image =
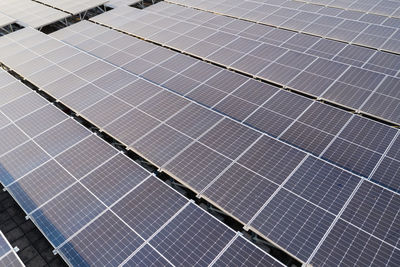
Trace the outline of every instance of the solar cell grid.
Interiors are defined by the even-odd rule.
[[[267,255],[262,251],[249,242],[243,237],[239,235],[227,249],[218,259],[212,266],[244,266],[248,265],[255,266],[282,266],[282,264],[273,259],[271,256]]]
[[[91,106],[85,108],[80,114],[96,125],[100,127],[104,127],[126,113],[132,109],[130,105],[119,99],[113,96],[108,96],[103,99],[95,103]]]
[[[89,266],[93,265],[110,266],[117,266],[123,262],[129,255],[143,243],[143,240],[117,217],[112,212],[108,211],[99,217],[66,243],[59,248],[60,252],[66,257],[70,264],[77,266]]]
[[[278,113],[261,107],[261,108],[257,109],[254,113],[245,120],[244,123],[253,127],[268,134],[276,137],[280,135],[288,126],[290,126],[293,120]]]
[[[3,138],[0,139],[0,155],[2,155],[12,150],[17,146],[23,143],[28,140],[28,137],[16,126],[12,124],[9,124],[9,125],[1,129],[0,130],[0,134]]]
[[[11,250],[11,248],[7,240],[2,232],[1,231],[0,240],[0,257],[1,257]]]
[[[245,224],[249,222],[251,219],[275,191],[278,187],[277,185],[258,175],[250,171],[238,164],[234,164],[219,177],[211,186],[206,189],[202,195],[228,212]]]
[[[399,251],[396,249],[348,223],[344,222],[343,220],[339,220],[334,226],[310,262],[314,265],[352,265],[375,266],[379,265],[386,266],[395,265],[399,264]]]
[[[81,87],[77,87],[76,90],[62,93],[57,89],[52,94],[50,90],[51,95],[56,95],[63,96],[59,99],[73,110],[79,113],[94,105],[94,104],[107,97],[107,93],[90,83],[86,84]],[[47,88],[46,89],[47,92]]]
[[[92,172],[82,179],[82,183],[104,203],[109,206],[116,202],[120,198],[130,190],[136,186],[145,179],[148,177],[148,173],[138,165],[124,155],[118,154]]]
[[[157,166],[161,166],[167,162],[176,155],[188,146],[192,142],[191,138],[183,134],[164,124],[162,124],[150,132],[130,146],[131,148],[140,153],[144,157],[155,164]]]
[[[315,155],[320,155],[329,144],[333,140],[334,136],[315,128],[309,126],[300,122],[295,122],[290,127],[281,134],[280,139],[285,141],[298,147],[314,154]]]
[[[36,169],[24,176],[16,182],[8,186],[8,190],[23,208],[26,213],[30,213],[75,182],[77,181],[54,160],[50,160]]]
[[[360,181],[361,179],[347,172],[313,157],[309,157],[304,162],[288,180],[284,186],[285,188],[322,208],[337,215]]]
[[[162,168],[167,172],[178,178],[179,180],[193,188],[199,192],[203,189],[219,175],[224,169],[230,165],[231,161],[225,157],[215,152],[209,148],[197,142],[195,142],[184,150],[184,151],[174,158]]]
[[[60,153],[90,135],[91,132],[82,126],[77,123],[72,119],[68,119],[41,134],[34,139],[37,144],[50,155],[54,156]]]
[[[75,233],[98,215],[105,210],[105,206],[80,184],[75,184],[67,190],[63,192],[40,208],[40,209],[31,214],[31,217],[42,230],[52,244],[56,247],[63,243],[69,237]]]
[[[134,143],[140,138],[158,126],[160,122],[146,114],[142,112],[137,109],[133,109],[111,123],[104,128],[107,133],[116,138],[124,144],[128,146]]]
[[[12,120],[16,120],[31,112],[32,112],[40,108],[45,106],[48,102],[34,92],[31,92],[29,93],[17,98],[13,101],[0,107],[0,111],[5,115]]]
[[[262,135],[229,119],[224,119],[198,140],[200,142],[224,155],[233,160],[234,160],[240,155]]]
[[[294,255],[301,260],[306,261],[323,237],[324,233],[328,230],[335,217],[331,214],[282,188],[269,202],[261,212],[254,220],[251,224],[252,228],[255,229],[263,235]]]
[[[168,262],[165,258],[150,246],[147,243],[146,245],[134,254],[123,266],[151,266],[155,267],[160,266],[174,266]]]
[[[153,176],[151,176],[112,207],[112,210],[143,238],[147,240],[149,238],[183,208],[187,202],[187,199],[171,189]]]
[[[134,82],[126,86],[118,91],[114,93],[115,96],[123,100],[133,106],[137,106],[139,105],[148,99],[150,99],[154,96],[162,91],[159,87],[143,79],[139,79]],[[171,98],[175,99],[172,95]],[[166,96],[165,92],[163,95]],[[167,95],[170,96],[170,94]]]
[[[400,224],[400,219],[398,209],[400,199],[399,195],[384,189],[373,184],[365,181],[357,191],[341,217],[343,220],[347,221],[395,247],[398,247],[400,240],[400,233],[397,231]]]
[[[16,125],[25,133],[30,137],[34,137],[46,130],[60,123],[68,118],[68,116],[52,105],[48,105],[30,114],[15,122]]]
[[[305,153],[299,151],[275,140],[267,136],[263,136],[243,155],[239,158],[237,162],[276,183],[280,185],[297,166],[305,156]]]
[[[211,128],[218,122],[223,118],[218,114],[208,110],[198,105],[192,103],[185,108],[169,119],[166,123],[175,129],[193,138],[197,138]]]
[[[234,232],[224,226],[212,217],[193,204],[190,204],[181,212],[154,237],[150,240],[150,244],[163,255],[167,255],[171,263],[177,266],[198,265],[209,265],[213,260],[235,235]]]
[[[111,157],[116,155],[117,151],[111,146],[104,141],[93,135],[70,148],[62,153],[56,157],[56,161],[58,162],[69,172],[76,178],[79,179],[86,175]]]
[[[21,261],[17,255],[15,254],[17,253],[8,253],[8,254],[4,256],[4,257],[0,259],[0,263],[5,266],[16,267],[21,267],[25,266]]]
[[[156,118],[162,121],[167,119],[179,111],[190,103],[189,101],[183,98],[172,93],[166,91],[162,91],[162,92],[150,98],[145,102],[138,107],[139,109]]]
[[[6,154],[0,157],[0,179],[2,183],[6,186],[11,183],[18,179],[30,171],[31,171],[49,159],[48,155],[38,146],[34,142],[30,141],[18,147]]]

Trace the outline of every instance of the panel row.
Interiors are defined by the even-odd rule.
[[[287,31],[179,6],[165,3],[159,3],[144,10],[117,8],[109,12],[92,18],[95,21],[153,41],[165,46],[214,62],[264,80],[270,81],[292,89],[314,96],[397,123],[400,121],[399,113],[400,101],[397,90],[392,89],[400,83],[400,78],[387,75],[387,70],[392,75],[399,75],[398,55],[371,50],[369,55],[365,58],[365,48]],[[160,67],[157,72],[167,75],[169,72]],[[78,41],[71,37],[71,42]]]
[[[3,0],[0,4],[0,10],[7,15],[16,19],[22,23],[28,26],[35,28],[40,28],[44,26],[63,19],[67,18],[70,14],[49,7],[29,0]]]
[[[353,116],[349,113],[308,99],[247,78],[202,62],[197,62],[191,58],[122,34],[107,30],[100,26],[88,23],[80,23],[57,32],[56,36],[69,43],[128,71],[138,75],[177,93],[185,93],[186,85],[194,83],[193,88],[184,95],[191,99],[194,94],[200,94],[207,98],[194,98],[198,103],[208,106],[210,101],[218,101],[216,95],[221,94],[222,99],[211,107],[216,110],[245,124],[316,155],[366,177],[370,175],[398,131],[387,126],[357,116]],[[128,122],[135,116],[143,116],[143,112],[163,121],[177,110],[170,108],[178,103],[170,94],[162,94],[161,98],[157,95],[138,107],[141,112],[135,110],[103,128],[129,146],[137,139],[137,134],[127,134],[134,130],[141,134],[158,125],[156,121],[146,122]],[[195,105],[191,104],[166,121],[167,125],[193,138],[197,138],[218,121],[219,116]],[[241,139],[241,129],[245,127],[237,127],[237,123],[224,121],[200,139],[202,143],[215,149],[234,160],[241,153],[229,154],[219,150],[218,146],[225,149],[231,148],[221,140],[227,140],[237,147],[239,142],[233,143],[233,139]],[[139,100],[136,86],[129,86],[113,94],[136,107]],[[75,101],[83,101],[78,89],[75,97],[75,93],[60,99],[74,108]],[[155,102],[163,104],[162,115],[144,107],[153,106]],[[157,90],[140,81],[140,86],[146,86],[146,96],[156,94]],[[147,74],[160,72],[161,68],[170,73],[163,78]],[[161,136],[154,132],[150,143]],[[229,138],[223,133],[227,128],[231,130]],[[148,67],[140,70],[134,67],[139,64]],[[86,42],[96,44],[88,48],[84,47]],[[252,142],[248,140],[242,145],[244,149]],[[162,165],[165,161],[156,161],[156,165]],[[117,38],[118,44],[114,44],[112,37]],[[114,54],[103,54],[99,51],[107,51]],[[115,60],[122,57],[129,62]],[[382,166],[380,173],[388,169]],[[103,83],[97,83],[99,87],[104,87]],[[90,32],[96,36],[86,36]],[[83,34],[74,33],[75,29]],[[220,80],[229,80],[229,84]],[[398,181],[397,174],[393,179]],[[167,143],[161,144],[167,148]],[[171,102],[168,106],[165,102]],[[376,177],[376,180],[384,179]],[[122,124],[125,129],[121,129]]]
[[[302,260],[306,261],[323,237],[339,210],[343,209],[346,202],[360,180],[353,175],[352,182],[344,180],[346,185],[343,192],[333,190],[327,195],[313,197],[310,205],[300,193],[291,188],[281,190],[268,201],[280,184],[294,178],[286,179],[294,169],[305,172],[299,165],[301,163],[309,165],[309,160],[305,160],[305,154],[265,136],[260,139],[260,134],[254,133],[226,118],[217,124],[213,123],[209,132],[198,135],[193,133],[201,143],[195,142],[186,149],[175,146],[171,154],[163,155],[167,152],[171,153],[168,147],[171,143],[171,138],[182,141],[185,135],[163,124],[143,137],[143,144],[135,149],[154,162],[167,162],[172,158],[174,159],[165,166],[165,170],[199,192],[204,191],[204,196],[210,199],[225,210],[246,223],[259,211],[254,220],[255,229],[295,255]],[[227,194],[235,194],[240,187],[241,180],[251,174],[260,181],[260,189],[265,190],[266,196],[248,210],[232,209],[232,207],[246,207],[246,198],[251,199],[254,188],[249,184],[249,194],[244,191],[242,195],[228,203],[224,200],[215,200],[215,193],[222,187],[233,182],[228,179],[234,175],[237,185],[227,190]],[[268,223],[276,223],[265,218],[263,214],[268,214],[278,206],[286,204],[288,197],[300,204],[292,209],[294,214],[306,207],[313,215],[299,214],[299,222],[284,227],[278,231],[276,236],[269,232]],[[308,225],[314,220],[318,220],[313,225],[322,231],[316,231],[316,238],[305,243],[301,240],[301,236],[309,233]],[[116,133],[116,138],[122,131],[128,137],[136,131],[125,130],[125,125],[134,124],[140,114],[136,112]],[[328,168],[316,177],[321,177],[330,172],[330,168],[334,169],[334,173],[340,170],[326,163],[327,166],[319,166],[322,162],[313,158],[309,159],[316,161],[317,170]],[[102,124],[101,120],[109,116],[103,111],[115,106],[113,103],[94,112],[100,119],[97,124]],[[170,109],[155,112],[153,107],[147,111],[153,114],[160,120],[166,120],[163,113]],[[177,104],[165,95],[152,103],[158,103],[166,98],[167,107],[173,107]],[[336,198],[341,195],[334,209],[326,206],[332,198]],[[277,213],[279,220],[293,220],[285,214]],[[292,241],[287,243],[283,241],[285,233],[291,233]],[[386,150],[387,144],[380,148],[379,142],[374,149],[378,151]],[[231,140],[225,146],[220,140]],[[231,161],[242,155],[234,165]],[[282,158],[293,158],[289,161],[281,161]],[[197,126],[182,128],[198,129]],[[302,250],[297,242],[302,242]],[[316,185],[310,185],[310,190]],[[232,131],[225,131],[230,127]],[[194,103],[188,106],[196,106]],[[147,124],[146,119],[143,124]],[[248,138],[250,139],[243,143]]]
[[[294,1],[279,1],[273,0],[253,1],[238,1],[235,3],[225,0],[214,1],[208,0],[203,1],[185,0],[172,0],[167,2],[169,2],[197,8],[255,22],[308,34],[340,41],[388,51],[399,54],[400,50],[398,47],[400,43],[400,19],[391,17],[381,16],[366,13],[330,8],[325,8],[319,5],[306,4]],[[397,12],[400,14],[400,8]],[[400,4],[396,3],[399,8]]]
[[[0,179],[7,189],[69,264],[83,266],[117,266],[122,263],[131,266],[154,264],[178,266],[195,265],[206,266],[212,263],[219,265],[225,262],[240,263],[241,265],[284,266],[227,227],[156,178],[130,159],[71,119],[54,120],[60,111],[42,101],[46,112],[41,112],[42,108],[31,105],[24,106],[16,104],[12,118],[2,111],[5,106],[15,103],[26,96],[30,97],[25,103],[37,103],[35,96],[41,99],[37,94],[26,88],[28,92],[17,97],[8,104],[0,105],[1,114],[8,118],[13,129],[12,134],[0,133],[0,140],[7,140],[0,145],[4,155],[0,157],[1,169]],[[0,262],[7,262],[5,266],[15,266],[8,257],[0,257]],[[14,88],[5,86],[12,92]],[[1,241],[0,250],[4,250]],[[20,123],[21,119],[27,123]]]

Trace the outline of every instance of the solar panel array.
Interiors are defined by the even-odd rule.
[[[154,44],[90,22],[81,22],[47,36],[28,27],[0,38],[0,61],[32,83],[182,183],[250,229],[305,263],[315,265],[344,265],[397,266],[400,262],[398,202],[399,198],[400,160],[399,156],[400,136],[398,129],[296,94],[183,54],[188,53],[239,70],[290,87],[292,77],[317,77],[321,83],[311,89],[329,92],[332,83],[355,95],[342,97],[354,109],[360,109],[379,92],[378,88],[387,82],[383,95],[396,94],[396,55],[317,38],[314,43],[305,44],[306,35],[166,3],[160,3],[143,10],[118,8],[94,18],[98,22],[158,43]],[[239,263],[265,266],[279,263],[216,220],[60,111],[3,71],[1,75],[0,132],[6,141],[0,142],[0,178],[2,182],[57,249],[72,265],[150,265],[222,265]],[[398,113],[389,107],[384,115],[372,113],[398,123]],[[353,59],[355,48],[373,52],[364,59]],[[325,49],[341,44],[341,48],[334,52]],[[244,57],[246,64],[234,65]],[[216,58],[210,59],[217,51],[223,51]],[[398,99],[392,96],[392,103],[396,107]],[[305,92],[322,97],[326,94]],[[173,51],[160,45],[178,49]]]
[[[0,265],[2,266],[15,267],[23,267],[25,266],[12,247],[2,232],[0,230]]]
[[[30,0],[2,0],[0,3],[0,12],[4,13],[9,16],[14,18],[24,25],[30,26],[34,28],[41,28],[41,27],[63,19],[69,16],[69,14],[46,6],[35,2]]]
[[[311,3],[317,5],[322,5],[328,7],[337,8],[366,13],[375,14],[383,16],[387,16],[396,18],[400,18],[400,5],[398,2],[389,0],[371,1],[365,1],[361,0],[353,1],[321,0],[309,0],[305,1],[301,0],[294,0],[300,2]],[[289,4],[291,4],[291,1],[285,1]]]
[[[95,21],[178,50],[250,75],[254,77],[269,81],[300,92],[336,103],[340,105],[396,123],[400,122],[400,101],[398,90],[392,89],[400,84],[399,68],[400,56],[371,49],[276,28],[174,5],[163,2],[143,10],[119,8],[95,17]]]
[[[375,174],[376,167],[389,152],[399,131],[384,125],[272,87],[276,101],[272,101],[271,108],[275,107],[277,114],[288,111],[281,106],[282,97],[300,99],[290,103],[296,103],[286,116],[290,118],[296,113],[305,114],[305,108],[315,105],[316,109],[303,119],[312,125],[313,114],[324,114],[319,108],[337,111],[336,120],[342,122],[330,142],[330,149],[326,148],[328,159],[346,167],[351,165],[354,175],[331,164],[261,133],[253,129],[203,107],[156,84],[164,84],[161,80],[151,82],[86,54],[79,54],[77,48],[70,59],[49,58],[47,54],[54,54],[48,49],[41,55],[25,46],[32,56],[36,54],[37,58],[31,60],[38,67],[35,74],[26,71],[25,67],[13,65],[13,56],[3,60],[14,69],[71,108],[182,182],[254,230],[288,251],[304,262],[311,260],[314,253],[325,240],[331,226],[336,223],[360,185],[373,183],[354,174],[360,173],[369,178]],[[70,35],[69,41],[78,40],[75,45],[83,50],[89,43],[100,55],[102,51],[107,51],[102,43],[106,43],[115,50],[115,54],[124,52],[127,56],[115,56],[126,60],[148,62],[154,61],[156,69],[163,65],[179,68],[182,74],[190,74],[193,80],[204,78],[208,71],[217,76],[219,72],[232,74],[236,78],[243,77],[226,71],[212,66],[168,50],[87,22],[82,22],[53,35],[55,36]],[[68,90],[62,87],[63,77],[50,75],[53,68],[66,70],[75,69],[74,74],[60,71],[54,72],[64,76],[77,77],[91,83],[77,83],[76,90],[69,85]],[[47,43],[52,43],[55,52],[65,45],[39,33],[44,39],[41,47],[48,47]],[[369,162],[353,160],[353,149],[343,150],[344,145],[356,147]],[[393,257],[386,258],[386,263],[398,260],[397,246],[392,247]],[[254,202],[254,184],[259,184],[261,198]],[[316,120],[327,131],[336,131],[332,125]],[[328,179],[328,173],[343,173],[336,180]],[[7,43],[19,39],[16,32],[7,38]],[[320,185],[323,192],[317,194],[308,194]],[[382,144],[373,140],[381,139],[382,134],[387,136]],[[173,58],[179,58],[180,64],[171,64]],[[218,87],[218,78],[208,87]],[[358,136],[366,136],[373,139],[358,140]],[[363,129],[357,136],[352,128]],[[326,177],[326,185],[321,185],[321,177]],[[207,119],[208,126],[201,122],[202,117]],[[40,73],[47,73],[43,82]],[[304,237],[310,235],[314,237],[304,241]],[[77,34],[69,35],[75,31],[80,31],[82,35]],[[314,177],[314,183],[309,184],[310,177]],[[162,79],[163,75],[154,75],[158,79]],[[391,195],[398,195],[385,188]],[[221,198],[221,191],[227,193]],[[26,61],[23,66],[31,65]],[[348,256],[343,250],[343,257]],[[148,67],[146,72],[153,70]],[[90,65],[91,71],[86,71]]]
[[[136,4],[140,2],[142,2],[142,0],[111,0],[106,3],[108,7],[109,6],[115,8],[115,7],[128,6]]]
[[[219,13],[268,25],[276,26],[282,28],[332,39],[384,50],[400,54],[400,33],[399,29],[400,21],[398,18],[374,15],[368,13],[351,11],[339,9],[325,8],[322,6],[291,1],[278,1],[274,0],[252,1],[237,1],[235,2],[223,0],[215,1],[207,0],[203,1],[187,0],[172,0],[168,2],[181,4]],[[393,12],[397,8],[389,9]],[[370,3],[376,4],[376,0]],[[397,2],[393,4],[400,6]],[[382,3],[379,7],[384,7]]]
[[[0,176],[1,182],[67,262],[75,266],[99,265],[103,266],[155,264],[182,266],[188,263],[198,263],[207,264],[227,260],[248,262],[278,266],[283,266],[274,259],[210,215],[152,175],[136,163],[72,119],[34,92],[2,70],[1,75],[2,84],[18,83],[18,87],[5,85],[7,92],[0,92],[1,99],[7,98],[0,106],[1,123],[0,128],[1,143],[0,148]],[[238,246],[242,251],[239,255],[224,254],[232,252]],[[3,257],[0,261],[10,259]]]

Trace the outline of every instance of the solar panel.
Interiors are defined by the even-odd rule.
[[[199,192],[203,189],[219,175],[224,169],[230,165],[231,161],[227,158],[205,146],[197,142],[195,142],[174,158],[162,169],[165,171],[174,175],[173,176],[177,178],[183,183],[189,185],[197,191]]]
[[[98,138],[92,135],[68,149],[63,152],[56,157],[56,160],[70,173],[76,178],[79,179],[95,169],[97,167],[103,164],[107,160],[111,157],[116,155],[117,153],[114,149],[105,142]]]
[[[150,246],[146,244],[129,259],[124,266],[136,266],[134,265],[143,266],[174,266],[168,262],[161,254]]]
[[[91,223],[88,226],[59,248],[60,252],[64,255],[73,266],[99,265],[106,266],[117,266],[121,263],[136,249],[143,243],[143,239],[134,232],[115,215],[111,211],[107,211]]]
[[[231,159],[234,160],[244,152],[262,135],[258,133],[229,119],[224,119],[198,140],[200,142],[222,154]]]
[[[202,265],[208,265],[229,242],[235,236],[234,232],[227,228],[193,204],[190,204],[180,213],[157,234],[150,240],[150,244],[163,255],[168,255],[171,263],[177,266],[183,266],[199,264]]]
[[[395,265],[399,263],[399,254],[396,248],[394,248],[387,244],[352,225],[340,219],[335,225],[311,261],[312,264],[317,265],[354,265],[354,264],[375,266],[373,265]]]
[[[143,181],[148,176],[147,172],[125,156],[119,154],[103,164],[83,178],[81,182],[103,202],[108,206],[112,205],[114,203],[133,188]]]
[[[151,176],[117,203],[112,209],[115,213],[146,240],[150,238],[161,227],[166,223],[187,204],[187,199],[175,192],[156,178]]]
[[[158,166],[161,166],[167,162],[176,155],[188,146],[192,142],[191,138],[183,134],[164,124],[162,124],[151,131],[140,139],[133,143],[130,147]]]
[[[270,181],[238,164],[234,164],[227,170],[209,187],[205,190],[202,196],[221,207],[245,224],[249,222],[251,219],[276,190],[278,186]]]
[[[16,182],[9,185],[8,190],[18,202],[24,210],[28,214],[35,210],[40,206],[51,199],[51,197],[56,195],[77,181],[54,160],[50,160],[37,168],[20,179]]]
[[[324,234],[328,229],[335,217],[331,214],[318,207],[313,205],[299,197],[285,190],[280,190],[270,201],[251,224],[256,229],[264,235],[269,236],[280,246],[287,250],[302,260],[306,260],[311,254],[322,238]]]
[[[264,266],[283,266],[274,260],[269,256],[264,254],[261,250],[253,245],[249,242],[243,237],[239,235],[232,243],[223,253],[212,266],[232,266],[230,265],[239,266],[244,266],[248,265],[257,266],[257,265]],[[249,257],[244,257],[243,253],[245,250]]]
[[[76,183],[34,212],[30,216],[42,230],[52,244],[56,247],[63,243],[68,238],[106,209],[106,207],[91,193],[80,184]],[[71,207],[75,207],[72,210]]]

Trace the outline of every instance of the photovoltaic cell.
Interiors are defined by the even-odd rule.
[[[314,154],[314,155],[318,155],[323,152],[325,148],[329,145],[334,136],[315,128],[313,128],[305,124],[299,122],[295,122],[290,128],[285,131],[281,137],[282,140]]]
[[[305,109],[313,103],[312,99],[305,98],[290,92],[284,91],[281,90],[263,105],[263,107],[276,112],[277,113],[284,115],[293,119],[297,118]]]
[[[243,237],[239,236],[218,259],[213,266],[274,266],[272,267],[284,266],[260,249],[255,246],[248,241]]]
[[[255,131],[241,125],[229,119],[225,119],[220,122],[212,129],[199,140],[200,142],[234,160],[250,146],[261,135]]]
[[[136,106],[155,95],[161,91],[161,89],[155,85],[142,79],[139,79],[116,92],[117,93],[114,93],[115,96],[134,106]]]
[[[162,91],[162,92],[156,95],[145,102],[139,106],[139,109],[156,118],[163,121],[167,119],[187,105],[189,104],[189,101],[183,98],[172,93],[166,91]]]
[[[222,117],[222,116],[214,112],[208,110],[198,105],[194,104],[190,104],[184,109],[168,120],[166,123],[175,129],[188,135],[193,138],[197,138],[207,130],[217,123]]]
[[[16,126],[12,124],[11,124],[1,129],[0,130],[0,136],[3,138],[0,138],[0,155],[2,155],[12,150],[17,146],[28,140],[28,137]]]
[[[33,142],[29,141],[10,152],[1,157],[0,158],[0,179],[2,183],[6,186],[15,180],[16,180],[27,173],[48,160],[49,158],[47,154],[39,147]]]
[[[153,267],[166,266],[172,266],[168,261],[163,258],[159,253],[150,246],[146,244],[143,248],[142,248],[131,258],[129,260],[124,266],[149,266]]]
[[[244,123],[259,130],[269,134],[276,137],[280,135],[287,127],[289,127],[293,120],[280,114],[264,108],[260,107],[259,109],[252,114],[249,118],[244,121]]]
[[[141,139],[131,145],[132,148],[140,153],[144,157],[152,162],[158,166],[161,166],[176,155],[191,143],[192,139],[188,137],[168,126],[162,123],[159,127],[150,132]]]
[[[381,155],[377,153],[357,145],[349,142],[340,138],[337,138],[322,155],[322,158],[328,160],[357,174],[367,177],[369,176],[374,167],[378,162],[381,156]]]
[[[91,134],[91,132],[72,119],[67,119],[56,126],[52,128],[41,134],[34,139],[36,143],[48,153],[53,156],[57,155],[75,144]]]
[[[375,121],[358,116],[354,116],[347,126],[343,130],[339,136],[344,139],[377,152],[382,153],[384,152],[396,134],[397,130],[393,128]]]
[[[278,186],[266,179],[246,169],[238,164],[234,164],[215,181],[203,194],[206,197],[243,222],[247,223],[270,197],[278,187]]]
[[[60,248],[60,252],[64,254],[72,266],[117,266],[123,262],[129,255],[143,243],[143,240],[136,234],[117,217],[112,212],[107,211],[75,236]]]
[[[102,212],[105,208],[105,206],[80,184],[76,184],[59,195],[31,215],[32,218],[42,230],[52,244],[57,247],[69,237],[76,232]]]
[[[47,101],[34,92],[25,95],[1,107],[0,108],[1,111],[8,117],[13,120],[16,120],[29,113],[33,111],[46,105]]]
[[[57,108],[51,105],[48,105],[44,107],[21,119],[16,122],[16,125],[20,128],[27,134],[31,137],[36,136],[44,131],[57,124],[68,118],[68,116],[62,112]]]
[[[231,162],[229,159],[217,153],[203,145],[197,142],[195,142],[165,166],[164,169],[168,172],[179,178],[183,182],[199,192],[203,189],[227,167],[228,167]]]
[[[102,140],[93,135],[89,137],[81,142],[70,148],[56,157],[56,160],[76,178],[79,179],[86,175],[114,155],[118,153],[113,147]]]
[[[187,200],[182,196],[154,177],[150,177],[116,204],[112,209],[120,217],[141,236],[145,239],[147,239],[152,235],[173,216],[187,203]]]
[[[338,214],[356,187],[360,180],[361,179],[345,171],[335,167],[318,159],[313,157],[309,157],[304,162],[289,179],[284,186],[285,188],[322,208],[335,214]]]
[[[333,215],[314,205],[283,189],[281,189],[272,199],[250,225],[266,237],[285,249],[300,259],[306,261],[316,247],[326,231],[327,231],[334,219]]]
[[[209,265],[212,261],[234,236],[234,232],[229,229],[202,210],[193,204],[190,204],[181,212],[154,237],[149,243],[162,254],[167,256],[171,263],[177,266]]]
[[[103,127],[110,123],[122,115],[129,111],[132,107],[121,100],[113,96],[108,96],[83,111],[81,114],[96,125],[100,127]]]
[[[257,109],[258,106],[249,102],[231,95],[229,95],[225,98],[214,107],[214,109],[235,119],[239,121],[243,121],[244,120]]]
[[[299,151],[264,135],[260,140],[255,143],[245,154],[238,159],[238,163],[256,172],[262,176],[278,184],[282,183],[297,166],[305,156],[305,153]]]
[[[18,201],[26,213],[30,213],[31,212],[59,193],[67,187],[73,184],[76,180],[55,161],[51,160],[39,167],[8,187],[8,189]]]
[[[369,182],[364,182],[354,196],[341,217],[342,219],[347,221],[369,233],[380,239],[385,241],[393,246],[398,247],[400,240],[400,234],[398,230],[400,226],[400,216],[398,213],[398,206],[400,203],[400,196],[390,191],[375,185]]]
[[[133,109],[127,113],[108,125],[104,128],[107,133],[114,137],[127,146],[131,145],[147,133],[158,126],[160,122],[146,114],[142,112],[137,109]]]
[[[400,264],[400,254],[398,250],[372,236],[365,232],[342,220],[339,220],[332,229],[311,261],[311,265],[320,266],[326,265],[329,266],[347,265],[351,266],[355,265],[364,266],[395,266]]]
[[[83,178],[81,182],[104,203],[109,206],[111,205],[129,191],[145,179],[149,174],[140,166],[125,156],[119,154],[99,167],[84,178]]]

